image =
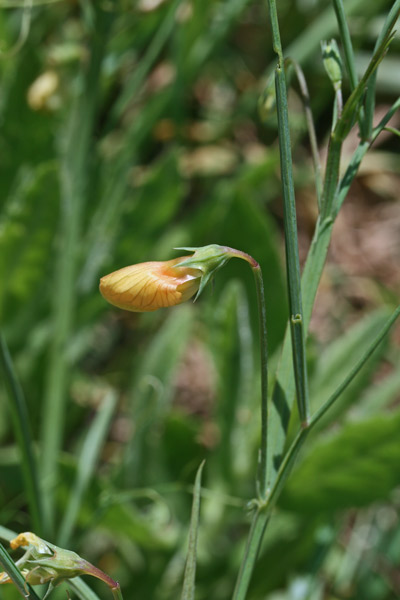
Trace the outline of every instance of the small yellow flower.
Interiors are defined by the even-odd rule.
[[[158,262],[145,262],[123,268],[101,278],[100,283],[100,292],[107,301],[116,307],[135,312],[147,312],[154,311],[160,308],[177,305],[193,297],[199,289],[202,275],[202,270],[185,266],[179,267],[179,263],[185,261],[189,258],[185,256],[168,261]]]

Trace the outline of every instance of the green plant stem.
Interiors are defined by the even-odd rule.
[[[252,573],[271,512],[279,497],[286,481],[295,463],[297,457],[312,428],[318,423],[352,381],[385,337],[396,320],[400,315],[400,305],[389,318],[379,333],[351,370],[347,376],[325,403],[312,415],[307,426],[300,430],[289,448],[280,466],[270,494],[264,503],[258,502],[251,526],[246,547],[245,555],[242,563],[233,597],[233,600],[245,600]]]
[[[294,370],[299,414],[302,423],[307,423],[309,415],[308,385],[305,352],[305,345],[303,325],[303,315],[299,258],[298,251],[297,228],[294,190],[292,170],[292,162],[288,113],[286,84],[284,71],[278,64],[275,73],[278,119],[278,127],[284,209],[284,218],[286,257],[290,315],[290,322],[292,345],[292,355]]]
[[[265,501],[268,491],[268,447],[269,439],[268,435],[269,423],[268,380],[268,353],[267,332],[266,309],[264,286],[262,272],[260,265],[254,258],[245,252],[225,246],[228,256],[239,258],[246,261],[250,266],[254,276],[256,288],[259,323],[260,357],[261,357],[261,430],[260,453],[260,459],[257,480],[258,495],[261,502]]]
[[[33,442],[29,422],[28,412],[23,391],[18,380],[8,348],[5,339],[0,332],[0,364],[3,370],[10,400],[9,404],[14,431],[21,457],[21,467],[25,484],[26,495],[31,515],[33,528],[40,536],[43,526],[43,510],[41,498],[39,490],[39,481],[36,460],[34,453]]]
[[[123,600],[122,592],[120,587],[118,584],[118,587],[112,588],[112,593],[115,600]]]
[[[283,55],[280,34],[278,16],[276,5],[276,0],[268,0],[269,12],[270,21],[272,33],[272,38],[273,48],[275,52],[278,56],[278,63],[282,68],[283,64]]]
[[[66,391],[70,366],[67,354],[67,347],[73,324],[76,300],[75,287],[78,269],[78,260],[81,240],[83,212],[88,178],[91,139],[98,98],[98,88],[100,71],[107,32],[112,20],[109,13],[103,12],[101,8],[95,8],[96,20],[92,34],[91,60],[84,81],[84,86],[72,112],[62,159],[61,186],[62,208],[63,208],[61,242],[59,250],[57,275],[54,287],[53,342],[49,358],[44,403],[42,459],[43,493],[45,500],[45,531],[47,536],[51,537],[54,525],[54,492],[57,479],[57,461],[63,438]]]
[[[253,515],[252,521],[247,542],[244,556],[241,565],[233,595],[231,600],[244,600],[246,597],[252,574],[267,524],[268,523],[269,515],[265,509],[266,504],[259,504]]]
[[[267,492],[267,470],[268,462],[267,458],[268,452],[268,425],[269,419],[268,415],[269,411],[268,406],[268,356],[267,337],[266,308],[264,288],[262,273],[260,265],[257,262],[257,266],[252,266],[252,270],[254,275],[257,293],[258,310],[259,318],[260,348],[261,362],[261,431],[260,454],[260,461],[258,481],[258,492],[261,499],[265,499]]]

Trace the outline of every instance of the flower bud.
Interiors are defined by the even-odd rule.
[[[333,39],[329,41],[325,41],[321,42],[322,54],[323,61],[324,67],[332,83],[335,90],[336,91],[341,88],[342,80],[342,63],[338,46],[336,41]]]
[[[103,297],[113,305],[126,310],[137,312],[150,312],[162,307],[167,307],[177,305],[189,299],[195,295],[195,301],[216,271],[220,268],[232,257],[244,259],[254,267],[259,264],[251,257],[245,253],[228,247],[212,244],[207,246],[190,248],[175,248],[179,250],[193,251],[192,255],[162,262],[146,262],[123,268],[100,279],[100,291]]]
[[[117,589],[119,584],[100,570],[74,552],[60,548],[40,538],[32,532],[26,532],[20,534],[14,539],[9,542],[12,549],[22,548],[27,549],[25,553],[16,563],[25,579],[28,584],[35,585],[50,583],[50,587],[48,592],[64,580],[87,574],[98,578],[105,582],[112,589]],[[5,573],[0,573],[0,584],[12,582],[10,577]]]
[[[123,309],[135,312],[147,312],[154,311],[160,308],[177,305],[189,299],[198,291],[202,274],[198,269],[179,266],[181,262],[186,260],[184,256],[170,261],[158,262],[147,262],[125,267],[101,278],[99,290],[102,295],[109,303]]]

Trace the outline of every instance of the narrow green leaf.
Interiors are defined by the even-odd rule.
[[[62,522],[57,540],[57,544],[63,547],[67,547],[76,522],[81,505],[83,496],[89,485],[93,477],[109,428],[116,404],[116,396],[113,391],[109,391],[103,399],[101,406],[94,419],[90,427],[79,456],[78,469],[76,480],[70,496],[68,505]]]
[[[199,524],[200,504],[201,482],[202,471],[205,463],[204,460],[199,467],[196,475],[194,487],[192,510],[189,534],[188,549],[181,600],[194,600],[195,594],[196,557],[197,555],[197,540]]]
[[[0,563],[5,571],[9,576],[12,580],[18,591],[26,600],[41,600],[38,596],[31,587],[31,586],[26,583],[24,578],[18,568],[0,542]]]

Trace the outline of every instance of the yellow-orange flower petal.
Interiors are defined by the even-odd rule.
[[[39,553],[46,554],[51,554],[51,551],[45,542],[35,534],[31,532],[23,532],[25,533],[20,533],[17,537],[10,541],[10,546],[12,549],[16,549],[20,547],[27,547],[31,545],[35,547]]]
[[[189,257],[185,256],[168,261],[156,262],[146,262],[126,267],[105,276],[100,281],[100,292],[107,301],[113,305],[129,311],[140,312],[147,312],[154,311],[160,308],[177,305],[191,298],[199,289],[202,273],[199,269],[175,266]]]

